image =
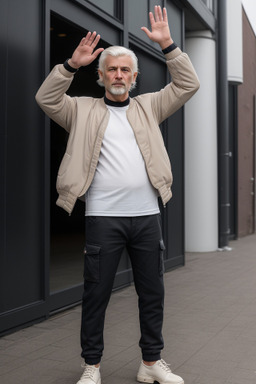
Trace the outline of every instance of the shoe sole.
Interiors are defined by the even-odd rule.
[[[138,382],[152,384],[157,383],[162,384],[158,382],[159,381],[153,380],[150,378],[141,376],[137,376],[137,380]],[[184,383],[183,379],[181,382],[175,384],[184,384]]]
[[[137,381],[143,383],[145,383],[154,384],[155,380],[149,379],[151,378],[141,376],[137,376]]]

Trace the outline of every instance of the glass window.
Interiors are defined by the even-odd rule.
[[[176,44],[181,48],[182,48],[182,10],[180,9],[169,1],[168,1],[166,6],[169,24],[169,25],[171,32],[172,37]]]
[[[150,7],[149,11],[153,11],[152,12],[154,11],[154,6],[156,5],[160,5],[162,8],[163,4],[163,1],[159,0],[150,0]]]
[[[148,1],[146,0],[129,0],[128,5],[128,27],[130,32],[131,32],[138,37],[144,40],[145,40],[145,34],[141,29],[142,26],[148,27]]]
[[[212,11],[213,11],[213,1],[215,0],[202,0],[207,7]]]
[[[113,16],[115,15],[115,0],[91,0],[93,1],[89,1],[94,5],[97,6],[108,13]]]
[[[131,48],[135,53],[138,58],[139,64],[139,68],[140,72],[138,77],[137,86],[135,90],[133,95],[142,94],[148,92],[154,92],[158,91],[166,85],[166,67],[165,63],[160,62],[156,59],[152,57],[144,52],[140,50],[135,46],[131,44]],[[154,74],[154,76],[151,75]]]
[[[157,44],[151,42],[143,31],[141,31],[141,27],[144,26],[150,29],[149,11],[154,12],[154,5],[163,5],[163,0],[149,0],[151,1],[145,0],[129,0],[128,5],[128,27],[130,32],[137,37],[154,46],[158,49],[159,48]]]
[[[146,35],[141,29],[142,26],[147,26],[150,30],[150,24],[148,15],[149,11],[154,11],[154,5],[162,5],[163,2],[158,0],[150,0],[149,4],[150,8],[148,10],[148,0],[129,0],[128,11],[128,23],[129,31],[137,37],[143,40],[157,49],[159,49],[158,44],[151,43]],[[169,23],[172,35],[177,45],[181,46],[182,26],[182,11],[177,7],[170,2],[172,1],[168,1],[166,5],[168,16]]]

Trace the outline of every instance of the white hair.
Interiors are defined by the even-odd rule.
[[[120,56],[127,56],[131,57],[133,66],[132,71],[133,73],[137,72],[138,74],[138,59],[134,52],[131,50],[122,46],[111,46],[107,48],[101,53],[99,60],[98,69],[99,70],[103,73],[104,71],[105,61],[108,55],[109,56],[117,57]],[[96,81],[99,85],[104,87],[104,83],[103,82],[100,78]],[[130,90],[134,89],[136,85],[136,82],[133,82],[131,87]]]

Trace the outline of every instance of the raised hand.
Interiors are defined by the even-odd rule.
[[[151,26],[151,32],[148,28],[144,27],[141,28],[147,35],[152,41],[159,43],[159,44],[163,50],[173,43],[173,41],[171,37],[168,21],[166,8],[163,8],[163,12],[160,6],[155,6],[154,11],[154,16],[152,12],[149,13],[149,17]]]
[[[94,31],[93,33],[89,32],[87,34],[81,41],[80,43],[73,53],[72,57],[68,62],[70,66],[74,68],[78,68],[82,66],[86,66],[88,65],[95,60],[100,53],[105,49],[103,48],[98,48],[98,49],[94,51],[100,39],[100,35],[99,35]]]

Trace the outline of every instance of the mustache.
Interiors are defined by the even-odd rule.
[[[121,85],[125,86],[125,83],[121,82],[115,82],[111,84],[114,85]]]

